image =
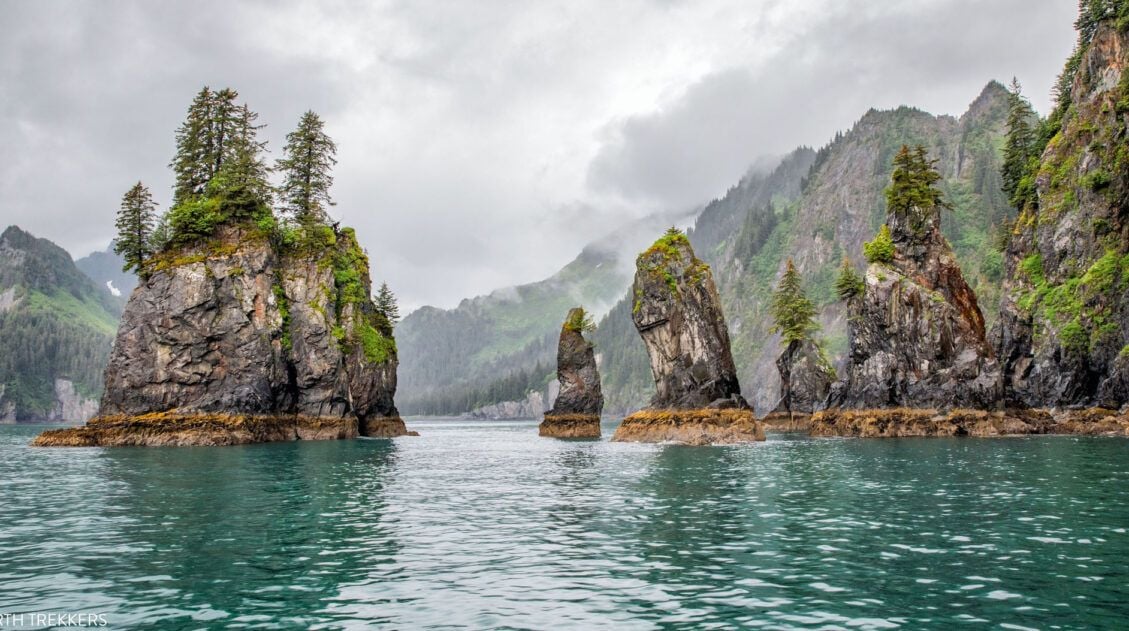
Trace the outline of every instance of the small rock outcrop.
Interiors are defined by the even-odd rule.
[[[647,348],[656,391],[648,408],[627,417],[612,438],[617,441],[660,442],[669,441],[703,444],[747,442],[764,439],[763,428],[741,394],[720,299],[708,265],[696,257],[686,236],[672,228],[651,247],[638,257],[634,285],[633,321]]]
[[[1067,67],[1063,77],[1074,79],[1051,118],[1061,120],[1061,129],[1048,143],[1033,174],[1035,198],[1021,209],[1012,230],[1005,257],[1005,278],[999,318],[993,336],[1004,371],[1005,394],[1009,405],[1061,407],[1098,406],[1115,409],[1129,405],[1129,211],[1129,156],[1126,152],[1129,115],[1129,35],[1117,24],[1121,20],[1110,13],[1082,34],[1077,59]]]
[[[995,408],[1000,400],[1000,370],[985,336],[985,323],[974,293],[965,281],[951,249],[940,230],[940,214],[943,202],[927,177],[934,172],[921,147],[915,152],[904,147],[896,162],[894,185],[910,188],[904,207],[897,207],[892,197],[886,225],[868,248],[869,265],[861,294],[850,299],[848,322],[850,353],[844,382],[834,387],[833,402],[845,408]],[[905,185],[901,178],[912,180]]]
[[[791,341],[778,358],[776,364],[781,378],[780,399],[776,407],[764,421],[771,427],[779,426],[783,429],[796,429],[795,422],[826,407],[831,388],[836,379],[836,372],[817,343],[811,339]]]
[[[46,432],[34,442],[38,445],[100,445],[231,444],[277,440],[364,436],[391,437],[408,433],[394,405],[397,357],[390,324],[371,302],[368,262],[351,229],[336,230],[327,226],[307,227],[296,243],[281,247],[253,223],[222,226],[207,240],[158,254],[147,266],[148,276],[129,298],[105,374],[105,387],[99,416],[84,427]]]
[[[853,410],[833,409],[816,413],[810,419],[810,435],[820,437],[894,438],[901,437],[991,437],[1054,434],[1108,436],[1129,436],[1129,414],[1098,408],[1078,410],[1016,409],[996,411],[957,409],[944,413],[934,409],[889,409]]]
[[[561,330],[558,347],[557,372],[560,389],[552,409],[548,411],[539,427],[539,435],[560,438],[598,438],[601,434],[600,423],[603,401],[599,375],[593,345],[583,337],[584,331],[594,329],[590,318],[583,308],[578,307],[570,310]]]

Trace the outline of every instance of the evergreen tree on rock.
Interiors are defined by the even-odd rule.
[[[391,324],[396,324],[399,320],[400,316],[397,301],[394,295],[388,286],[387,282],[383,282],[374,301],[377,311],[383,315]]]
[[[284,210],[302,224],[323,223],[327,220],[327,207],[335,205],[328,192],[334,181],[330,172],[335,163],[336,144],[324,131],[324,123],[314,111],[307,111],[300,120],[297,129],[287,135],[287,142],[283,150],[284,156],[277,161],[276,169],[282,172],[284,179],[279,191]]]
[[[143,278],[148,277],[143,266],[153,253],[150,240],[155,220],[155,204],[149,189],[139,181],[123,195],[116,222],[117,236],[114,246],[114,252],[124,257],[123,271],[135,271]]]
[[[807,298],[802,286],[802,277],[796,269],[791,258],[787,260],[785,271],[772,298],[770,309],[775,323],[772,331],[781,333],[784,345],[792,342],[808,340],[819,327],[814,318],[817,312],[811,300]]]
[[[1037,204],[1034,179],[1031,167],[1033,158],[1037,161],[1038,146],[1034,128],[1031,123],[1037,118],[1030,104],[1022,94],[1018,79],[1013,79],[1009,92],[1009,108],[1007,122],[1007,131],[1003,152],[1003,163],[1001,167],[1002,188],[1012,206],[1021,210],[1028,206]]]

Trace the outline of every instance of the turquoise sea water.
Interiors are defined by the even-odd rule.
[[[752,447],[700,448],[539,439],[533,422],[495,423],[415,419],[421,438],[290,443],[219,448],[30,449],[25,445],[42,427],[0,427],[0,614],[48,611],[102,613],[111,628],[392,628],[633,629],[670,628],[1126,628],[1129,613],[1129,439],[1089,438],[817,440],[779,435]]]

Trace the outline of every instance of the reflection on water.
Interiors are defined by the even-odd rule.
[[[25,446],[38,428],[0,427],[0,552],[0,613],[65,610],[105,613],[114,627],[193,628],[365,628],[382,622],[393,628],[651,628],[728,626],[944,629],[963,622],[1037,628],[1119,628],[1128,609],[1129,440],[1069,437],[1006,439],[813,440],[770,436],[770,442],[750,447],[697,448],[540,439],[534,423],[482,423],[420,420],[421,438],[276,444],[226,448],[32,450]]]

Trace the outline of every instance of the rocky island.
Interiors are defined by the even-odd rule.
[[[561,330],[558,347],[557,372],[560,388],[552,409],[545,413],[544,418],[539,427],[539,436],[562,438],[597,438],[601,436],[600,417],[604,404],[593,344],[584,338],[583,333],[594,329],[595,325],[583,308],[577,307],[570,310]]]
[[[127,303],[106,370],[100,415],[81,427],[44,432],[33,443],[38,446],[177,445],[222,445],[283,440],[402,436],[408,433],[394,405],[397,358],[391,322],[372,300],[368,261],[352,230],[329,223],[324,215],[326,176],[280,159],[280,168],[302,185],[282,191],[289,214],[280,220],[273,212],[247,106],[229,107],[235,92],[203,90],[199,96],[178,136],[178,147],[196,143],[213,157],[201,163],[186,152],[184,170],[178,169],[177,201],[153,233],[132,241],[129,234],[142,234],[150,224],[151,199],[140,184],[126,194],[118,223],[127,227],[117,243],[142,280]],[[320,121],[310,112],[294,136],[324,150],[333,144],[320,133]],[[215,147],[216,137],[195,131],[198,118],[227,126],[225,148]],[[287,160],[307,155],[287,145]]]
[[[988,336],[979,308],[937,227],[943,201],[931,182],[935,175],[920,153],[904,149],[890,189],[888,226],[866,247],[871,261],[862,290],[850,300],[850,356],[846,381],[836,385],[831,398],[838,405],[813,417],[813,435],[885,436],[1067,434],[1129,434],[1129,224],[1124,213],[1129,195],[1125,136],[1129,125],[1129,41],[1124,21],[1108,13],[1083,13],[1078,49],[1060,79],[1060,96],[1054,112],[1035,130],[1029,125],[1036,117],[1014,90],[1003,169],[1004,189],[1019,214],[1002,235],[1005,271],[998,323]]]
[[[690,444],[724,444],[765,440],[763,428],[741,393],[731,352],[728,332],[710,267],[696,257],[685,234],[673,228],[639,256],[633,287],[634,301],[632,319],[647,349],[656,390],[648,408],[629,415],[614,434],[613,440],[627,442],[678,442]]]

